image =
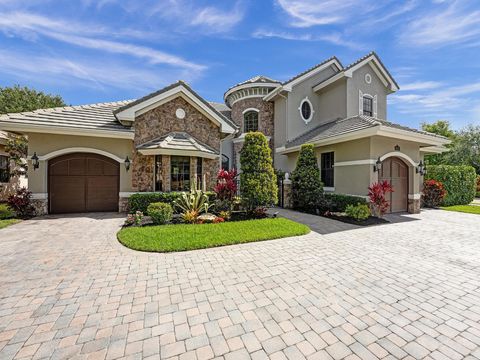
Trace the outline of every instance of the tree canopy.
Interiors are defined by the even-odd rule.
[[[14,85],[13,87],[0,87],[0,114],[22,112],[31,111],[39,109],[67,106],[61,96],[48,94],[26,87],[22,87],[18,85]]]

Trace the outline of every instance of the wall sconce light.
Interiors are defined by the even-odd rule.
[[[374,165],[373,170],[375,172],[380,172],[382,168],[382,162],[379,157]]]
[[[125,161],[124,159],[124,162],[126,171],[128,172],[130,168],[131,162],[127,154]]]
[[[418,173],[422,176],[424,176],[425,175],[427,171],[426,166],[423,162],[424,161],[420,161],[420,162],[416,168],[416,173]]]
[[[35,170],[39,168],[39,159],[35,151],[32,157],[31,158],[34,171]]]

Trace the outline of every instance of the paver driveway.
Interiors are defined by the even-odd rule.
[[[480,218],[473,215],[439,211],[426,211],[410,218],[422,220],[334,233],[324,236],[314,233],[301,237],[174,254],[144,254],[125,249],[115,241],[115,233],[123,219],[111,214],[34,220],[0,230],[0,359],[21,358],[153,358],[207,359],[215,356],[224,359],[262,358],[283,359],[327,359],[416,358],[455,359],[480,357]]]

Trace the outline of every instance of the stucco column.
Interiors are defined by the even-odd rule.
[[[39,166],[37,169],[33,169],[33,166],[31,160],[28,160],[28,167],[29,189],[32,193],[32,204],[34,208],[35,214],[36,216],[44,215],[48,213],[48,199],[47,178],[48,161],[42,160],[39,161]]]

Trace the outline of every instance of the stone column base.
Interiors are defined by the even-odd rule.
[[[291,208],[293,207],[292,196],[292,185],[291,180],[284,180],[283,184],[284,208]]]
[[[46,199],[32,199],[32,204],[34,208],[34,213],[36,216],[40,216],[48,214],[48,200]]]
[[[408,212],[414,214],[420,213],[421,205],[421,200],[419,199],[408,199]]]
[[[127,213],[129,209],[128,204],[128,197],[119,197],[119,213]]]

